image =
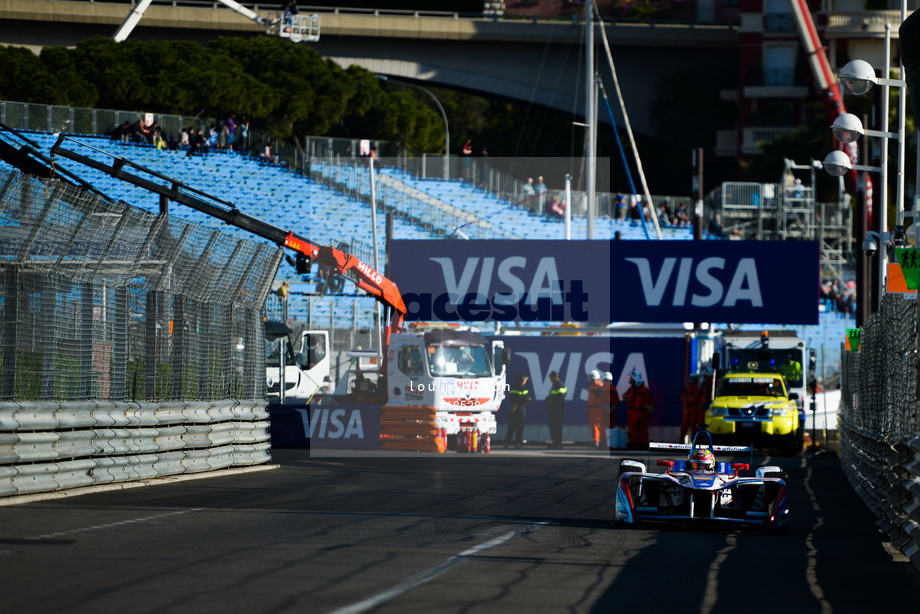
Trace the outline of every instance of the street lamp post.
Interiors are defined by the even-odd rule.
[[[875,84],[882,87],[882,106],[881,131],[864,130],[861,121],[854,115],[846,113],[837,117],[831,127],[837,140],[846,144],[853,143],[862,135],[878,137],[882,139],[880,167],[871,167],[851,164],[848,155],[841,151],[832,152],[825,158],[824,166],[828,173],[840,177],[850,169],[881,172],[881,182],[879,193],[880,206],[875,208],[880,230],[887,237],[887,216],[888,138],[898,139],[898,160],[896,191],[896,231],[894,235],[900,243],[903,237],[904,154],[906,111],[904,91],[907,85],[904,80],[887,78],[890,62],[890,24],[885,23],[884,77],[879,78],[870,64],[862,60],[854,60],[845,65],[838,73],[838,79],[844,91],[856,95],[866,94]],[[897,134],[888,132],[889,86],[901,88]],[[887,253],[883,248],[879,253],[879,306],[883,295],[887,268]],[[902,23],[906,16],[906,4],[902,1],[901,16]],[[866,288],[860,288],[859,292],[864,292]]]
[[[385,75],[377,74],[376,78],[382,81],[391,81],[420,90],[426,94],[433,100],[441,115],[444,123],[445,133],[445,155],[443,165],[443,173],[445,179],[449,179],[450,140],[448,119],[445,111],[441,103],[434,94],[425,88],[410,82],[393,79]]]

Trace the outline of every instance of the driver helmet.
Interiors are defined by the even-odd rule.
[[[696,448],[690,454],[687,465],[690,470],[695,471],[704,471],[713,472],[715,469],[715,460],[713,452],[707,448]]]
[[[612,382],[613,380],[613,376],[611,372],[608,371],[604,373],[604,380],[607,381]]]
[[[630,382],[637,387],[642,385],[644,382],[642,375],[638,370],[633,370],[630,374]]]
[[[601,375],[599,371],[597,370],[591,370],[588,375],[588,379],[592,381],[598,381],[601,379]]]

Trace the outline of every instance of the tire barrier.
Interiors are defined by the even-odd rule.
[[[435,452],[442,453],[446,451],[446,438],[435,423],[436,411],[435,407],[421,406],[395,407],[383,406],[380,415],[380,449],[385,450],[428,452]]]
[[[265,401],[232,401],[156,403],[85,402],[0,402],[0,496],[41,493],[116,482],[127,482],[188,473],[200,473],[233,467],[263,464],[271,460],[266,405]]]

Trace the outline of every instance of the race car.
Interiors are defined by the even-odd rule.
[[[751,464],[716,462],[714,452],[753,452],[750,446],[714,446],[709,431],[701,430],[695,436],[692,444],[651,443],[648,450],[689,451],[688,460],[658,460],[656,465],[665,467],[665,473],[650,473],[642,462],[626,459],[621,461],[617,489],[615,520],[619,526],[631,526],[647,520],[723,523],[759,527],[769,533],[783,534],[788,530],[789,514],[785,473],[779,466],[765,466],[757,469],[753,477],[741,477],[740,472],[749,470]]]

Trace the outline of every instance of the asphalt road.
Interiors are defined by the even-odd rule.
[[[599,453],[571,450],[495,451],[490,455],[331,455],[311,459],[306,451],[274,450],[278,469],[0,507],[0,582],[3,612],[403,612],[586,612],[813,613],[915,610],[920,599],[920,571],[884,542],[872,516],[850,488],[835,458],[774,459],[789,472],[793,524],[788,536],[767,536],[755,531],[658,526],[626,530],[612,526],[616,462]]]

